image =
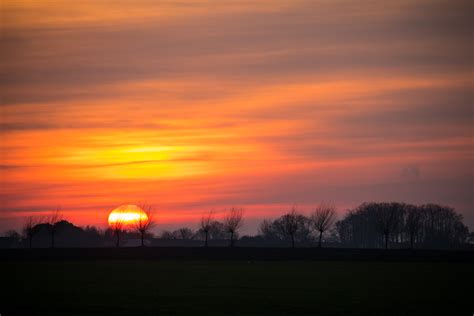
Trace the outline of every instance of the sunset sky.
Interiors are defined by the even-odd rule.
[[[52,1],[1,0],[0,95],[0,230],[19,228],[25,215],[45,215],[49,209],[61,207],[64,217],[78,225],[106,225],[108,213],[118,205],[144,202],[155,205],[159,230],[188,226],[195,228],[202,213],[212,209],[218,213],[231,206],[245,208],[246,232],[253,234],[260,219],[280,216],[296,203],[305,214],[323,200],[334,203],[340,213],[365,201],[401,201],[420,204],[431,202],[452,206],[464,215],[466,224],[474,229],[473,174],[473,1],[398,1],[196,0],[155,1],[147,0]]]

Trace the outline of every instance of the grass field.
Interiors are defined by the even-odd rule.
[[[472,299],[474,276],[473,266],[469,263],[420,263],[325,261],[296,262],[196,261],[142,261],[125,260],[121,261],[11,262],[1,263],[1,281],[4,292],[0,312],[2,316],[11,314],[66,315],[178,315],[202,314],[209,315],[288,315],[309,314],[336,315],[359,314],[372,315],[440,314],[451,315],[472,314],[474,310]]]

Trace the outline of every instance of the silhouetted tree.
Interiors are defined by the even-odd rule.
[[[173,236],[175,236],[175,239],[188,240],[189,240],[193,239],[195,234],[192,229],[185,227],[183,227],[178,229],[173,232]]]
[[[301,221],[299,219],[299,215],[295,206],[293,206],[291,210],[288,214],[283,215],[281,218],[281,222],[283,230],[286,235],[290,236],[293,249],[295,246],[295,235],[298,230],[300,225],[301,225]]]
[[[225,228],[224,224],[218,221],[212,221],[211,224],[211,228],[209,232],[209,238],[212,240],[219,240],[226,239],[227,237],[227,232]]]
[[[207,247],[208,247],[208,240],[209,234],[212,228],[213,217],[213,213],[211,210],[210,212],[201,218],[200,225],[200,230],[204,233],[205,237],[205,241],[204,246]]]
[[[314,211],[311,215],[311,222],[313,226],[319,233],[318,247],[320,248],[321,246],[323,233],[328,230],[333,226],[336,219],[336,210],[334,206],[326,203],[321,203]]]
[[[120,237],[124,230],[125,224],[125,222],[123,218],[119,217],[112,223],[111,224],[111,229],[116,238],[116,247],[120,247]]]
[[[414,248],[415,238],[417,238],[420,231],[422,227],[422,215],[423,217],[422,209],[418,207],[411,205],[407,205],[405,206],[406,210],[406,219],[405,223],[407,232],[409,236],[410,246],[411,250],[412,249]]]
[[[467,240],[468,243],[474,244],[474,232],[470,232],[468,235]]]
[[[385,243],[385,249],[388,249],[389,239],[390,235],[396,227],[397,223],[396,221],[397,217],[397,211],[403,207],[400,203],[370,203],[367,207],[374,208],[377,215],[377,226],[380,232],[383,234]]]
[[[140,205],[141,208],[144,212],[137,220],[134,224],[134,225],[135,230],[140,234],[141,243],[142,248],[143,247],[145,246],[144,241],[146,235],[155,224],[154,219],[153,207],[150,205],[143,204],[145,205]]]
[[[55,238],[57,231],[57,223],[64,219],[63,218],[59,208],[56,208],[50,212],[50,214],[47,218],[47,224],[49,224],[50,233],[51,235],[51,247],[54,248],[55,246]]]
[[[33,242],[33,238],[37,230],[36,229],[36,225],[40,223],[41,220],[37,218],[30,216],[25,219],[23,226],[23,231],[26,236],[28,240],[29,248],[32,248]]]
[[[224,224],[218,221],[214,220],[211,219],[210,223],[207,227],[207,238],[208,242],[211,240],[218,240],[227,239],[228,235],[227,231],[225,229]],[[195,233],[193,237],[194,238],[196,239],[205,241],[206,239],[206,231],[205,231],[201,228],[199,228]],[[206,246],[206,243],[203,245]]]
[[[447,246],[451,244],[458,244],[466,241],[469,231],[467,227],[462,222],[462,215],[455,212],[453,208],[434,204],[421,205],[422,210],[424,214],[423,218],[424,222],[423,229],[424,239],[424,243],[430,246]]]
[[[284,215],[274,220],[264,220],[259,227],[259,234],[263,240],[274,241],[285,241],[289,240],[293,247],[296,242],[302,242],[306,241],[309,242],[312,240],[311,231],[311,223],[310,219],[303,215],[297,213],[296,207],[293,207],[290,213]]]
[[[89,246],[100,245],[104,242],[105,233],[94,226],[87,226],[83,229],[84,235],[84,244]]]
[[[4,233],[4,237],[5,237],[10,240],[10,247],[12,247],[12,246],[16,248],[20,243],[21,241],[21,236],[17,231],[13,230],[9,230]]]
[[[15,241],[19,241],[21,238],[21,236],[17,231],[13,230],[7,230],[4,234],[5,237],[11,238],[17,240]]]
[[[166,230],[162,232],[159,237],[160,239],[171,240],[169,239],[174,239],[174,237],[173,232]]]
[[[226,231],[230,234],[230,247],[234,247],[234,236],[243,225],[243,209],[234,207],[229,210],[228,214],[225,215],[224,220],[224,227]]]
[[[192,229],[186,227],[182,227],[171,232],[169,231],[165,231],[161,234],[160,238],[162,239],[183,240],[191,240],[194,238],[195,234]]]
[[[186,240],[190,240],[194,238],[194,233],[192,229],[187,227],[183,227],[179,229],[178,228],[177,232],[180,239]]]
[[[269,240],[283,240],[285,236],[282,236],[275,228],[274,221],[266,219],[264,219],[260,224],[258,230],[258,234],[264,238],[262,239]]]

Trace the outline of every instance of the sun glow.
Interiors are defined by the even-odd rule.
[[[148,220],[148,215],[139,207],[135,205],[123,205],[113,210],[109,215],[108,220],[109,226],[113,227],[119,224],[125,226],[132,226],[140,221],[144,222]]]

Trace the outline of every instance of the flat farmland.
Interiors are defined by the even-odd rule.
[[[0,306],[2,315],[225,315],[343,315],[351,314],[384,315],[435,314],[470,315],[474,312],[472,299],[474,274],[472,262],[397,262],[332,260],[320,261],[172,260],[89,260],[19,261],[9,260],[0,262],[1,283],[4,289]]]

